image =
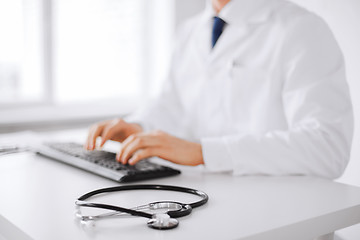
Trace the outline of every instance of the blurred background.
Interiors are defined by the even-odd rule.
[[[172,49],[174,32],[181,21],[200,11],[205,5],[204,1],[146,0],[0,0],[0,132],[6,132],[22,130],[46,130],[50,128],[65,128],[83,125],[106,118],[125,115],[132,111],[142,102],[155,95],[166,76]]]
[[[174,33],[181,22],[204,9],[206,0],[0,0],[0,133],[28,130],[41,131],[85,127],[94,122],[107,118],[123,116],[130,113],[145,101],[156,94],[166,76],[174,40]],[[339,182],[360,186],[360,131],[357,123],[360,117],[360,41],[360,0],[291,0],[323,17],[332,29],[344,53],[347,66],[347,73],[354,106],[356,127],[350,164]],[[360,225],[340,231],[339,235],[344,239],[360,239]]]

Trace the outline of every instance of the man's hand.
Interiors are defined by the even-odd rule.
[[[91,126],[88,134],[87,140],[84,146],[86,150],[94,150],[96,146],[96,139],[101,136],[101,141],[100,148],[104,145],[107,140],[113,140],[121,142],[125,140],[128,137],[133,134],[142,132],[142,128],[137,124],[132,123],[128,123],[121,119],[114,119],[112,120],[108,120],[94,124],[95,125]]]
[[[187,141],[170,135],[161,131],[155,131],[148,133],[136,133],[129,136],[123,143],[122,149],[117,156],[117,161],[121,162],[124,164],[128,163],[132,165],[136,163],[142,159],[155,156],[178,164],[195,166],[203,163],[202,150],[201,145],[197,143]]]

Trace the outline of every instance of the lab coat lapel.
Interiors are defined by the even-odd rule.
[[[249,32],[248,31],[250,25],[254,26],[267,20],[269,16],[271,8],[275,8],[277,4],[274,4],[280,0],[233,0],[224,7],[224,9],[219,13],[219,17],[223,19],[228,24],[219,39],[215,46],[211,52],[211,61],[212,61],[220,57],[220,55],[226,55],[230,54],[233,55],[236,53],[232,53],[233,49],[237,49],[240,47],[238,45]]]
[[[209,61],[214,61],[219,58],[223,55],[229,56],[229,53],[234,49],[238,49],[238,46],[237,48],[233,47],[237,45],[242,41],[240,40],[246,36],[246,32],[247,30],[246,25],[244,25],[240,29],[239,26],[227,26],[227,27],[218,40],[215,46],[212,50],[210,56]],[[238,28],[235,32],[229,28],[234,28],[234,27]]]
[[[197,28],[196,33],[197,37],[195,37],[196,41],[196,45],[195,48],[198,54],[203,62],[207,62],[211,53],[211,27],[209,23],[207,22],[201,27]]]

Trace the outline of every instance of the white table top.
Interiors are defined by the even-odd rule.
[[[49,159],[28,152],[0,157],[0,186],[1,192],[0,217],[0,233],[6,231],[6,226],[1,221],[7,221],[35,240],[92,239],[180,239],[234,239],[253,240],[268,239],[285,240],[310,239],[360,222],[360,189],[326,180],[308,177],[235,177],[228,174],[213,174],[204,172],[201,168],[181,167],[182,174],[178,176],[138,183],[178,185],[202,190],[209,194],[210,200],[206,205],[193,210],[191,215],[180,219],[179,227],[173,230],[161,231],[151,229],[146,226],[147,219],[143,218],[129,217],[96,222],[94,227],[81,225],[74,217],[74,202],[77,197],[94,189],[119,185],[117,183]],[[127,207],[158,200],[192,201],[194,197],[175,193],[147,191],[134,191],[136,192],[118,193],[104,196],[102,200],[111,203],[115,203]],[[20,232],[12,231],[14,235]]]

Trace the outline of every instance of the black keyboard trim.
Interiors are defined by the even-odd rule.
[[[178,175],[182,172],[176,169],[159,164],[150,162],[155,165],[163,167],[167,171],[162,171],[158,172],[156,176],[149,174],[134,175],[130,174],[125,174],[121,171],[116,171],[86,160],[82,158],[72,156],[66,153],[60,152],[60,151],[45,145],[43,145],[35,151],[38,154],[65,164],[82,170],[120,183],[127,183],[139,181],[155,179],[174,176]]]

